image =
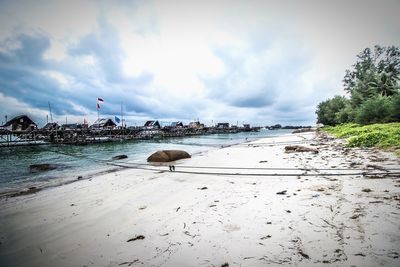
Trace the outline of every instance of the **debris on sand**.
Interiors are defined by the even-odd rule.
[[[125,265],[130,266],[133,264],[137,263],[138,261],[139,263],[139,259],[136,259],[136,260],[129,262],[124,262],[119,264],[119,266]]]
[[[372,190],[368,188],[364,188],[363,187],[362,192],[368,192],[366,193],[371,192],[372,192]]]
[[[286,146],[285,148],[285,152],[288,153],[306,152],[311,152],[315,154],[319,153],[318,149],[305,147],[303,146],[295,145],[293,146]]]
[[[135,237],[128,240],[126,241],[129,242],[138,240],[142,240],[146,238],[142,235],[139,235]]]
[[[198,188],[198,190],[205,190],[209,188],[206,187],[201,187],[203,188]]]
[[[354,215],[349,218],[351,219],[356,219],[361,215],[358,214],[354,214]]]
[[[305,258],[308,259],[310,258],[308,254],[305,253],[301,250],[299,250],[299,254]]]
[[[278,192],[275,194],[281,195],[285,195],[287,192],[287,190],[283,190],[283,191]]]

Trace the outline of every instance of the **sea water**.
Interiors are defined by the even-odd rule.
[[[263,129],[258,132],[246,132],[227,134],[215,134],[187,137],[129,141],[84,145],[70,145],[56,146],[48,145],[44,146],[0,148],[0,195],[25,189],[31,187],[36,187],[40,188],[44,187],[60,185],[67,182],[75,180],[80,176],[83,178],[91,176],[97,173],[109,171],[117,167],[105,164],[103,161],[110,161],[113,156],[124,154],[129,158],[117,162],[141,163],[145,163],[148,156],[158,150],[177,149],[184,150],[191,154],[195,154],[224,146],[242,143],[264,137],[271,137],[286,134],[291,132],[291,130],[274,130],[272,131]],[[47,163],[56,165],[57,169],[36,173],[32,173],[29,166],[33,164],[42,164]]]

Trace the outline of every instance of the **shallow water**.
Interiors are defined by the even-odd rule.
[[[86,176],[100,172],[109,170],[116,167],[99,162],[98,160],[110,160],[114,155],[125,154],[128,158],[119,162],[126,162],[145,163],[148,156],[157,150],[172,149],[178,149],[185,150],[191,154],[198,153],[223,146],[246,142],[246,138],[250,141],[263,137],[276,136],[289,133],[292,130],[262,130],[259,132],[247,132],[232,134],[218,134],[178,138],[170,138],[155,140],[120,142],[97,144],[78,146],[69,145],[61,146],[47,146],[25,147],[1,148],[0,153],[0,194],[11,191],[15,191],[34,186],[39,187],[43,187],[60,184],[72,180],[76,180],[78,176]],[[32,164],[40,164],[43,163],[49,163],[58,165],[57,169],[39,173],[31,173],[29,167]]]

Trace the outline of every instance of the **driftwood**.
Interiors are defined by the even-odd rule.
[[[305,152],[311,152],[316,154],[320,152],[317,149],[305,147],[303,146],[295,145],[293,146],[286,146],[285,148],[285,152],[288,153]]]
[[[175,161],[181,159],[190,158],[191,156],[186,151],[180,150],[161,150],[163,151],[158,151],[154,153],[149,157],[147,159],[148,162],[168,162]]]

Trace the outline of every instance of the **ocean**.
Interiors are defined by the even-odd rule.
[[[97,173],[109,171],[117,167],[104,164],[100,160],[110,160],[113,156],[124,154],[129,158],[117,162],[145,163],[148,156],[158,150],[175,149],[179,149],[184,150],[193,155],[197,153],[219,148],[223,146],[237,144],[265,137],[269,137],[283,135],[291,132],[291,130],[267,130],[263,129],[258,132],[245,132],[230,134],[217,134],[175,138],[169,138],[154,140],[146,140],[108,143],[73,146],[75,145],[53,146],[15,147],[9,148],[0,148],[0,196],[10,192],[14,192],[26,189],[30,187],[44,188],[45,187],[61,185],[70,181],[77,180],[78,176],[86,177],[95,175]],[[36,173],[31,173],[29,166],[33,164],[42,164],[47,163],[56,165],[57,169]]]

